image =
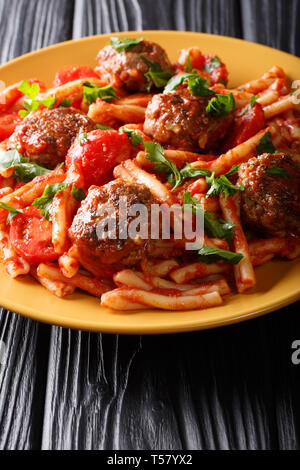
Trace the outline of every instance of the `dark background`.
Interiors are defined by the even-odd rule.
[[[0,338],[8,344],[5,365],[0,366],[0,449],[282,449],[299,449],[300,403],[300,368],[291,363],[291,343],[300,337],[299,302],[291,306],[261,318],[237,325],[209,331],[166,336],[117,336],[74,331],[41,324],[2,309],[0,320]],[[238,37],[263,43],[300,55],[300,0],[44,0],[0,0],[0,58],[2,63],[26,52],[72,38],[113,31],[143,29],[171,29],[199,31]]]

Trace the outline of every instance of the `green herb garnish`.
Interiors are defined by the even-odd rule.
[[[36,207],[41,210],[41,214],[47,221],[51,220],[50,209],[54,198],[57,192],[66,188],[70,184],[66,183],[55,183],[57,184],[47,185],[41,197],[38,198],[33,201],[32,205]]]
[[[117,96],[115,89],[110,85],[106,85],[108,86],[101,87],[95,84],[91,83],[87,81],[83,83],[83,90],[84,102],[91,104],[97,100],[97,98],[101,98],[104,101],[109,102],[113,99],[118,97]]]
[[[287,179],[290,179],[291,176],[290,175],[283,167],[274,165],[270,168],[267,168],[265,171],[267,174],[272,175],[280,176]]]
[[[13,217],[14,218],[18,213],[22,213],[24,212],[20,209],[17,209],[5,203],[0,201],[0,207],[8,211],[9,211],[9,213],[7,217],[6,224],[9,224]]]
[[[47,108],[51,108],[55,104],[56,100],[55,95],[47,97],[42,100],[36,99],[38,92],[39,94],[40,88],[37,83],[30,84],[28,81],[24,80],[21,84],[18,90],[29,98],[24,100],[23,105],[25,109],[18,111],[19,116],[23,118],[27,116],[31,112],[37,110],[41,104]]]
[[[0,169],[7,169],[11,168],[16,167],[13,173],[13,177],[17,179],[17,181],[28,182],[37,177],[49,173],[51,171],[34,163],[30,163],[28,158],[24,158],[17,150],[11,150],[6,152],[1,155],[0,164]]]
[[[82,133],[78,134],[77,138],[77,142],[78,141],[80,146],[83,146],[83,144],[89,142],[87,135],[87,132]]]
[[[204,215],[204,227],[205,231],[209,237],[214,238],[222,238],[226,239],[228,243],[231,243],[233,238],[233,229],[234,225],[225,221],[219,217],[215,218],[214,214],[211,213],[202,208],[200,201],[194,197],[192,197],[190,192],[186,191],[184,193],[184,205],[188,204],[193,206],[192,211],[196,217],[199,212]]]
[[[122,132],[126,133],[126,134],[130,139],[133,146],[136,147],[140,144],[144,143],[143,142],[142,136],[131,129],[129,129],[125,126],[124,125],[121,129]]]
[[[167,84],[164,90],[164,94],[175,90],[180,84],[187,83],[189,90],[192,95],[199,96],[209,96],[215,93],[209,89],[209,83],[196,72],[192,73],[186,73],[172,77]]]
[[[59,107],[65,107],[65,108],[69,107],[72,103],[72,101],[66,98],[63,98],[58,106]]]
[[[154,169],[160,173],[164,173],[167,175],[172,175],[174,179],[174,185],[171,191],[173,191],[179,187],[182,182],[182,178],[179,171],[174,163],[169,160],[169,159],[165,157],[163,147],[159,144],[152,142],[144,142],[145,149],[147,152],[146,157],[149,161],[154,162]]]
[[[271,139],[272,137],[272,135],[270,131],[267,131],[260,140],[259,144],[257,145],[256,150],[257,154],[260,155],[264,153],[269,153],[273,154],[276,150],[275,146],[273,144]]]
[[[210,74],[218,67],[221,66],[221,62],[219,58],[216,56],[212,58],[211,59],[209,63],[204,65],[204,71]]]
[[[135,46],[141,43],[144,39],[142,38],[136,38],[138,39],[132,38],[123,38],[119,39],[118,37],[111,37],[109,44],[110,45],[118,52],[124,52],[125,50],[129,50],[133,48]]]
[[[76,201],[80,202],[86,198],[86,196],[82,188],[77,188],[76,185],[73,185],[72,187],[71,194],[74,198]]]
[[[101,124],[97,123],[96,126],[98,129],[105,130],[111,130],[112,128],[108,126]]]
[[[164,72],[161,68],[159,64],[159,63],[151,61],[142,55],[141,58],[148,66],[149,70],[145,75],[146,78],[148,83],[147,86],[147,90],[150,91],[153,84],[156,88],[161,88],[165,86],[168,82],[171,76],[171,72]]]
[[[232,252],[230,251],[208,246],[202,246],[198,251],[199,261],[203,262],[207,264],[211,264],[220,261],[224,261],[231,264],[237,264],[243,259],[243,255],[239,253]]]
[[[234,97],[232,93],[228,94],[230,95],[221,95],[219,94],[215,97],[211,99],[206,108],[207,113],[209,113],[217,117],[229,114],[229,113],[235,109],[235,101]]]

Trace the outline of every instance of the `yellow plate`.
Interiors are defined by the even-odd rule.
[[[79,292],[65,299],[59,299],[52,295],[29,277],[15,280],[9,279],[0,267],[0,305],[34,319],[67,327],[113,333],[140,334],[182,332],[219,326],[241,321],[272,311],[300,299],[300,262],[296,260],[292,262],[274,261],[256,270],[258,281],[256,288],[244,295],[234,294],[220,307],[196,311],[181,311],[173,312],[153,310],[122,313],[101,308],[98,300]],[[230,86],[236,86],[251,79],[259,77],[269,68],[274,65],[280,65],[293,80],[300,79],[300,59],[288,54],[260,45],[226,37],[186,32],[164,31],[145,31],[143,32],[117,33],[118,36],[143,37],[160,43],[167,51],[171,59],[175,60],[179,49],[197,45],[205,53],[216,53],[224,60],[230,72]],[[0,78],[8,85],[24,78],[36,77],[44,81],[50,86],[56,70],[67,64],[95,65],[95,58],[99,49],[106,45],[111,35],[101,35],[58,44],[23,56],[14,60],[0,68]]]

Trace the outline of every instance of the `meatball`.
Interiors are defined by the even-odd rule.
[[[300,235],[300,164],[291,157],[283,153],[279,154],[269,154],[265,153],[248,161],[240,166],[239,173],[239,184],[243,185],[241,214],[244,221],[251,228],[265,236],[277,236]]]
[[[199,151],[213,148],[217,142],[224,138],[233,119],[231,115],[215,117],[206,112],[206,108],[212,96],[192,96],[187,88],[182,88],[168,93],[155,95],[149,103],[147,107],[144,125],[144,132],[155,140],[162,144],[188,151]]]
[[[43,109],[28,115],[15,129],[7,144],[7,150],[13,149],[17,148],[20,153],[31,161],[52,169],[58,164],[64,161],[66,154],[74,139],[79,132],[88,132],[97,128],[95,123],[84,114],[72,108],[61,108],[51,109]]]
[[[134,92],[144,90],[147,84],[147,80],[145,74],[149,71],[149,67],[142,58],[143,56],[150,61],[155,62],[159,64],[163,72],[167,72],[172,73],[172,66],[166,53],[160,45],[149,41],[144,40],[127,51],[117,52],[113,46],[109,45],[103,48],[98,54],[97,59],[99,64],[95,69],[103,81],[108,83],[117,88],[122,88],[127,91]]]
[[[142,259],[144,253],[149,243],[151,226],[150,221],[150,208],[156,201],[147,187],[143,185],[127,183],[119,179],[100,187],[91,185],[86,199],[82,203],[74,219],[69,232],[70,239],[77,246],[78,254],[81,264],[96,275],[102,276],[101,265],[123,264],[129,266]],[[132,239],[130,226],[131,222],[137,221],[139,213],[135,216],[128,214],[131,207],[136,204],[146,207],[148,222],[147,233]],[[107,221],[108,217],[112,223],[111,227]],[[116,214],[114,219],[111,210]],[[137,230],[143,229],[138,227]]]

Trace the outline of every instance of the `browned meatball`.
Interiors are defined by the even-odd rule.
[[[300,164],[295,161],[292,157],[282,153],[283,154],[264,154],[251,159],[247,162],[241,165],[239,171],[239,184],[243,185],[245,189],[242,193],[242,217],[245,223],[253,229],[266,236],[275,236],[300,235]]]
[[[101,264],[110,265],[117,263],[121,263],[125,265],[130,265],[134,264],[141,259],[149,242],[149,233],[148,231],[145,238],[139,237],[135,239],[131,238],[129,228],[131,222],[135,220],[137,216],[128,215],[125,226],[120,222],[121,231],[123,226],[128,230],[129,236],[123,235],[119,228],[120,214],[122,219],[125,215],[123,209],[125,206],[129,212],[131,206],[135,204],[141,204],[146,207],[148,219],[148,229],[151,230],[150,221],[150,206],[156,202],[151,193],[145,185],[127,183],[120,180],[115,180],[101,187],[95,186],[90,187],[87,197],[82,203],[73,221],[69,234],[72,241],[77,246],[81,264],[96,275],[102,276],[101,268]],[[105,226],[104,220],[109,217],[112,217],[110,210],[116,210],[116,230],[114,239],[114,227]]]
[[[88,132],[96,128],[95,123],[84,114],[72,108],[61,108],[50,109],[43,109],[30,114],[18,125],[9,140],[7,146],[7,150],[13,149],[17,148],[20,153],[31,161],[52,169],[58,164],[64,161],[66,154],[74,139],[79,132]]]
[[[166,145],[180,149],[190,151],[199,151],[213,148],[217,142],[224,138],[229,127],[232,121],[232,116],[230,115],[215,117],[205,111],[211,96],[203,97],[191,95],[188,89],[182,88],[172,92],[155,95],[147,106],[144,127],[145,133],[160,143]]]
[[[143,57],[151,61],[159,64],[163,72],[168,72],[172,73],[172,66],[166,53],[160,45],[149,41],[144,40],[130,49],[122,52],[117,52],[113,46],[109,45],[103,48],[98,54],[97,58],[99,65],[95,69],[103,81],[110,83],[113,87],[122,88],[128,91],[134,92],[144,90],[147,84],[147,80],[145,74],[149,71],[149,67],[142,58]]]

